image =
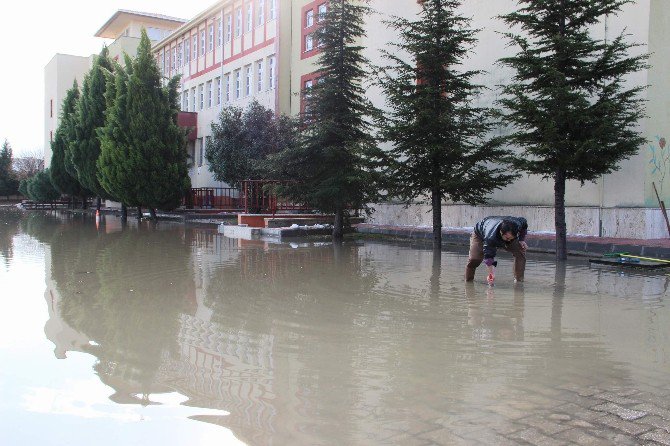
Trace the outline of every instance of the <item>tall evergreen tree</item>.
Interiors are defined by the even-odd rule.
[[[18,194],[19,182],[13,168],[13,155],[11,146],[7,140],[5,140],[0,151],[0,195],[8,196]]]
[[[342,238],[346,215],[349,209],[364,209],[369,211],[368,204],[377,201],[379,193],[374,163],[380,152],[373,137],[370,117],[374,114],[374,110],[366,98],[363,82],[369,75],[368,62],[362,54],[364,48],[359,44],[365,35],[364,18],[371,13],[367,0],[330,0],[328,11],[315,35],[320,51],[318,66],[319,78],[314,87],[303,93],[306,103],[304,119],[305,125],[300,143],[294,148],[284,151],[274,159],[275,172],[280,176],[297,180],[293,186],[281,188],[279,192],[292,199],[312,206],[321,211],[335,213],[333,237],[337,241]]]
[[[117,173],[102,175],[111,191],[117,189],[123,190],[123,201],[129,204],[135,202],[150,209],[155,218],[155,208],[168,210],[178,207],[186,191],[190,186],[186,163],[185,132],[177,126],[176,119],[179,108],[177,88],[178,78],[172,78],[164,88],[161,84],[161,76],[156,62],[151,51],[151,44],[145,30],[143,30],[136,58],[132,62],[131,71],[128,75],[125,93],[122,88],[116,88],[116,101],[123,100],[110,113],[112,123],[117,118],[118,131],[124,133],[114,139],[110,139],[110,151],[116,150],[116,154],[110,156],[109,161]],[[128,173],[123,176],[117,175],[122,170]]]
[[[394,51],[386,51],[385,56],[391,65],[382,70],[381,84],[386,94],[389,112],[380,122],[383,138],[393,145],[388,152],[384,170],[389,193],[409,203],[417,199],[430,202],[432,207],[434,245],[441,246],[442,201],[446,199],[474,204],[484,203],[491,192],[508,184],[516,176],[504,166],[511,153],[501,148],[501,139],[488,137],[495,124],[490,109],[476,106],[475,102],[483,88],[472,81],[483,72],[463,70],[463,65],[476,42],[476,30],[470,28],[470,19],[456,13],[463,0],[425,0],[421,5],[419,16],[414,20],[395,18],[389,22],[391,28],[399,34],[399,41],[390,44]]]
[[[72,135],[70,132],[74,125],[73,121],[76,119],[76,105],[79,98],[79,89],[75,79],[72,87],[67,91],[63,102],[59,126],[55,133],[53,141],[51,144],[52,154],[51,162],[49,170],[51,181],[56,189],[62,194],[68,195],[72,197],[81,197],[83,201],[89,193],[81,185],[76,177],[71,175],[66,168],[66,159]]]
[[[132,59],[125,55],[125,69],[117,64],[107,80],[108,84],[105,95],[107,111],[106,115],[105,126],[98,130],[101,146],[101,152],[97,162],[98,170],[98,180],[107,193],[120,201],[123,207],[122,216],[125,220],[127,214],[127,206],[141,206],[135,188],[136,181],[135,172],[126,169],[126,161],[130,159],[132,149],[128,137],[128,130],[130,126],[127,110],[128,99],[127,95],[129,74],[132,73]]]
[[[81,95],[78,104],[75,125],[75,138],[69,141],[69,155],[77,173],[77,178],[82,185],[98,197],[97,207],[100,208],[100,198],[111,198],[100,184],[97,177],[98,173],[97,162],[100,152],[100,142],[96,130],[104,125],[106,104],[105,100],[106,82],[106,74],[112,71],[112,63],[108,55],[108,47],[103,47],[100,54],[95,58],[91,69],[84,78]]]
[[[507,117],[515,130],[508,140],[522,148],[518,161],[519,167],[530,173],[554,180],[554,196],[557,259],[562,260],[567,257],[565,207],[566,180],[592,181],[619,168],[618,163],[636,153],[645,140],[635,127],[644,114],[644,104],[639,94],[645,86],[628,88],[625,77],[646,67],[648,56],[635,51],[636,44],[627,43],[625,34],[618,35],[609,41],[595,38],[591,32],[592,27],[602,23],[607,16],[615,15],[633,0],[519,0],[520,9],[502,17],[508,26],[522,30],[521,34],[510,32],[507,37],[518,50],[517,54],[501,59],[502,63],[515,70],[513,81],[504,88],[505,97],[500,102],[508,110]]]

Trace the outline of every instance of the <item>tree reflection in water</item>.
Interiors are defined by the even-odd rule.
[[[131,228],[112,234],[94,230],[92,225],[70,228],[32,223],[34,234],[51,245],[51,268],[64,320],[94,342],[81,348],[99,358],[94,368],[102,380],[116,389],[113,399],[121,403],[149,404],[150,394],[175,390],[188,397],[185,405],[229,411],[229,416],[200,415],[192,418],[231,428],[237,437],[251,444],[317,444],[333,438],[340,444],[367,444],[391,436],[395,431],[410,430],[417,421],[467,423],[467,417],[485,416],[493,423],[505,423],[504,412],[515,405],[540,413],[552,396],[568,384],[594,382],[589,370],[604,370],[596,380],[607,385],[624,385],[631,376],[615,361],[594,325],[581,324],[581,313],[601,315],[586,289],[603,300],[623,283],[617,275],[602,273],[587,275],[582,268],[555,267],[553,262],[530,262],[530,284],[505,284],[491,288],[482,283],[462,284],[463,254],[417,249],[377,242],[278,244],[232,241],[209,231],[168,226]],[[628,287],[662,287],[662,280],[634,280],[626,281]]]

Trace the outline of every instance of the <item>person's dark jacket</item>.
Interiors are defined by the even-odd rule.
[[[522,217],[502,216],[491,216],[483,219],[476,224],[474,230],[475,234],[483,241],[484,263],[490,266],[495,263],[494,259],[498,248],[503,247],[507,244],[502,238],[500,232],[500,227],[504,220],[511,221],[516,228],[512,232],[519,241],[524,241],[526,236],[528,227],[526,219]]]

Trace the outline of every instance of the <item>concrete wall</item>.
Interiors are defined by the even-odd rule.
[[[632,238],[659,239],[668,237],[668,231],[660,209],[648,208],[604,208],[585,206],[566,207],[567,231],[569,235],[598,236],[620,238]],[[512,215],[525,217],[529,224],[529,231],[553,233],[555,231],[553,206],[499,205],[471,206],[467,205],[451,204],[442,206],[442,219],[444,228],[472,228],[476,222],[489,215]],[[373,205],[375,211],[369,221],[374,224],[408,226],[432,227],[432,214],[430,205],[412,205],[408,207],[402,204],[386,204]]]
[[[658,202],[652,186],[654,182],[661,199],[670,205],[670,146],[666,142],[670,136],[670,97],[668,89],[668,83],[670,79],[670,58],[668,58],[668,41],[665,37],[665,33],[670,25],[670,3],[665,0],[651,0],[651,8],[649,32],[649,50],[651,54],[650,63],[652,67],[649,76],[648,102],[647,107],[648,117],[646,123],[649,143],[642,152],[641,156],[645,169],[645,205],[650,206],[658,206]]]

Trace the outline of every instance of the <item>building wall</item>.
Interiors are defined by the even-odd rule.
[[[204,156],[207,140],[211,134],[211,126],[217,119],[223,107],[239,107],[245,109],[254,99],[266,107],[276,111],[278,106],[279,55],[278,48],[278,22],[285,9],[290,8],[290,2],[276,0],[273,14],[270,0],[264,0],[262,14],[258,0],[226,0],[217,3],[177,30],[170,38],[158,43],[154,48],[159,65],[167,77],[181,75],[180,93],[182,110],[197,113],[197,140],[186,148],[190,157],[189,173],[193,187],[228,187],[225,183],[215,181]],[[251,28],[248,22],[251,5]]]
[[[639,130],[651,140],[636,155],[621,163],[618,171],[602,177],[593,183],[568,182],[566,200],[568,206],[589,213],[588,209],[598,208],[598,224],[575,224],[567,230],[572,233],[592,233],[598,228],[595,235],[623,233],[618,224],[632,217],[604,217],[601,208],[640,208],[645,217],[640,218],[638,234],[657,235],[655,214],[647,216],[643,208],[657,205],[650,182],[656,182],[662,199],[670,200],[670,149],[666,143],[665,123],[668,119],[668,96],[666,88],[670,63],[666,59],[667,46],[662,31],[670,19],[670,4],[661,0],[640,0],[624,7],[622,13],[594,26],[592,31],[596,37],[611,39],[626,31],[629,41],[641,44],[635,51],[652,53],[651,68],[629,76],[629,85],[651,85],[647,92],[649,117],[639,123]],[[210,80],[236,71],[275,54],[277,66],[277,89],[271,93],[254,95],[261,103],[282,113],[298,114],[301,110],[300,94],[307,82],[313,79],[318,64],[318,45],[314,40],[311,52],[307,49],[306,38],[312,28],[308,26],[306,12],[312,10],[315,27],[318,22],[318,8],[328,0],[277,0],[277,18],[272,26],[265,26],[262,31],[244,32],[240,38],[233,37],[222,50],[215,45],[212,55],[199,56],[181,68],[167,69],[169,74],[182,73],[184,90],[191,92]],[[484,70],[476,81],[487,87],[479,99],[479,105],[490,106],[498,99],[500,85],[511,81],[512,71],[495,63],[502,57],[512,52],[500,33],[506,31],[505,25],[496,17],[514,10],[517,6],[515,0],[469,0],[461,6],[462,14],[472,18],[472,27],[480,30],[477,42],[462,69]],[[546,212],[539,217],[541,227],[554,220],[550,210],[553,203],[553,181],[525,175],[514,183],[490,195],[490,206],[518,206],[521,213]],[[385,65],[381,53],[395,37],[383,21],[392,16],[414,17],[420,7],[411,0],[373,0],[369,5],[377,12],[366,18],[367,33],[362,42],[367,57],[375,65]],[[199,46],[202,30],[209,37],[209,28],[213,23],[215,37],[221,18],[225,36],[227,15],[231,14],[234,28],[238,9],[242,9],[242,22],[245,23],[248,3],[242,0],[225,0],[215,5],[177,31],[175,40],[161,42],[156,48],[159,61],[173,58],[180,42],[187,38],[192,48],[194,36]],[[198,133],[205,138],[210,134],[210,126],[222,106],[245,106],[249,100],[242,98],[198,110]],[[199,170],[195,165],[191,172],[194,186],[215,186],[204,161]],[[382,93],[369,78],[366,83],[369,99],[382,110],[387,106]],[[376,214],[378,223],[393,223],[380,218],[384,212]],[[609,220],[620,222],[607,226]]]
[[[51,142],[60,121],[60,116],[62,108],[62,101],[64,100],[67,90],[71,88],[74,80],[81,86],[85,73],[90,69],[91,57],[85,57],[62,54],[56,54],[45,67],[44,73],[45,77],[44,130],[44,152],[45,168],[50,167],[51,157]]]
[[[666,142],[670,136],[670,97],[668,89],[668,81],[670,77],[670,61],[668,57],[668,41],[664,37],[665,31],[670,24],[670,3],[663,0],[651,0],[650,22],[649,29],[649,50],[651,54],[649,80],[647,112],[648,116],[646,121],[648,144],[641,152],[641,160],[644,165],[645,189],[644,193],[646,206],[657,207],[658,202],[651,183],[654,183],[661,199],[670,204],[670,149]]]

